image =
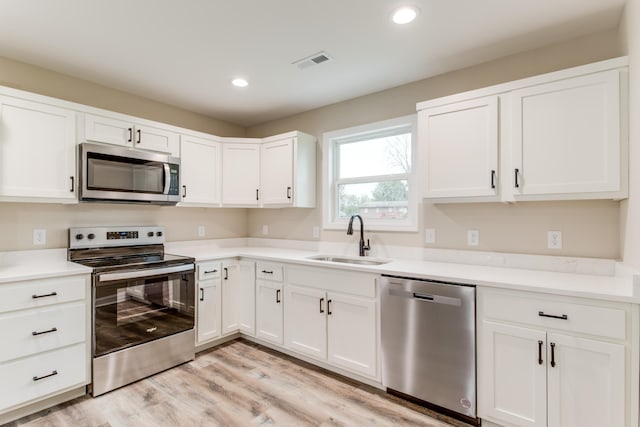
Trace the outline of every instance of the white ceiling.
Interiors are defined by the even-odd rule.
[[[452,70],[567,39],[617,27],[625,0],[188,0],[0,0],[0,55],[36,65],[217,118],[248,126],[386,89]],[[417,5],[421,11],[416,21],[403,27],[391,23],[390,14],[395,7],[407,3]],[[302,71],[291,63],[325,50],[334,60]],[[251,86],[241,89],[232,87],[229,82],[238,75],[248,79]]]

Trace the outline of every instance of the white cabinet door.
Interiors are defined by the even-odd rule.
[[[516,197],[520,196],[612,192],[621,191],[620,72],[615,70],[525,88],[511,93],[512,111],[512,132],[511,136],[513,177],[510,181]]]
[[[237,144],[223,143],[222,174],[222,203],[226,205],[234,205],[259,206],[260,170],[260,145],[248,143],[244,144]]]
[[[281,140],[265,143],[261,147],[261,165],[260,172],[261,176],[260,183],[261,197],[263,205],[289,205],[293,203],[293,160],[293,138],[286,138]]]
[[[238,266],[237,261],[223,262],[222,285],[222,335],[238,332],[240,328],[240,311],[242,299],[242,288],[239,283]]]
[[[211,340],[217,338],[221,335],[221,307],[220,303],[221,299],[221,286],[220,279],[201,281],[199,284],[197,296],[198,300],[197,304],[198,308],[196,330],[197,328],[197,345]]]
[[[0,197],[30,200],[72,202],[76,200],[75,163],[76,142],[75,138],[76,126],[76,112],[41,103],[15,98],[0,96]]]
[[[221,146],[217,142],[190,136],[182,135],[180,146],[181,160],[180,171],[182,190],[182,199],[181,203],[199,205],[216,205],[220,204]]]
[[[478,362],[478,417],[520,426],[543,427],[547,425],[547,401],[546,378],[547,361],[546,344],[546,333],[539,330],[519,327],[483,320],[481,341]]]
[[[482,196],[488,200],[497,200],[498,172],[498,96],[489,97],[419,111],[419,124],[421,145],[425,150],[426,162],[424,167],[426,184],[424,198],[476,197]]]
[[[327,320],[326,316],[327,304],[326,293],[321,290],[290,285],[286,285],[286,302],[285,317],[286,321],[285,332],[285,346],[298,352],[320,359],[327,359]]]
[[[133,140],[134,126],[132,122],[106,117],[89,114],[84,114],[85,126],[85,138],[86,140],[130,147],[133,145]]]
[[[278,344],[283,344],[283,315],[282,292],[282,284],[278,282],[274,282],[262,280],[256,280],[256,337]]]
[[[179,135],[175,133],[165,130],[146,125],[135,125],[134,143],[134,147],[137,148],[171,154],[172,156],[179,157]]]
[[[601,426],[622,427],[626,425],[625,416],[625,345],[608,343],[549,332],[548,337],[548,413],[549,427],[597,427]],[[553,367],[551,361],[555,362]]]
[[[254,262],[241,260],[238,264],[234,279],[238,284],[241,289],[241,298],[239,306],[239,321],[240,331],[247,334],[255,335],[255,315],[256,311],[255,296],[255,266]]]
[[[377,330],[376,301],[334,293],[328,293],[327,309],[328,329],[328,359],[330,363],[364,375],[375,377],[377,373]]]

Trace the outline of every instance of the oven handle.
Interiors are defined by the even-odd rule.
[[[155,276],[158,275],[190,271],[194,271],[195,269],[193,264],[185,264],[176,266],[160,268],[147,269],[132,271],[97,274],[97,278],[99,282],[104,282],[120,280]]]

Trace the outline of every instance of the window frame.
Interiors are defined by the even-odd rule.
[[[406,178],[409,190],[408,199],[408,214],[406,220],[380,220],[366,219],[365,230],[378,231],[405,232],[418,232],[418,208],[419,182],[417,175],[418,146],[417,123],[417,114],[410,115],[348,128],[325,132],[323,136],[323,205],[322,213],[323,229],[336,230],[346,230],[348,223],[348,218],[338,218],[338,184],[346,184],[369,183],[374,179],[380,182]],[[358,141],[368,136],[372,139],[391,134],[400,129],[408,129],[411,134],[411,170],[409,174],[376,175],[372,176],[339,179],[339,154],[338,144]]]

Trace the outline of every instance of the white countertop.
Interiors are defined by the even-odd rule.
[[[312,260],[307,257],[318,255],[318,252],[292,249],[260,247],[241,247],[223,248],[198,245],[193,247],[185,246],[171,248],[172,253],[194,257],[198,261],[238,257],[306,265],[316,267],[328,267],[332,268],[408,277],[429,279],[491,287],[548,293],[552,294],[592,298],[604,300],[640,303],[640,287],[635,285],[632,274],[609,276],[545,271],[526,269],[484,266],[455,263],[400,259],[388,259],[390,262],[380,265],[356,265],[343,263]]]
[[[257,246],[220,247],[216,245],[180,243],[176,245],[168,244],[166,252],[193,257],[198,261],[240,257],[316,267],[324,267],[381,274],[437,280],[475,285],[599,299],[604,300],[640,303],[640,285],[635,283],[633,274],[599,275],[555,272],[527,269],[464,264],[460,263],[424,261],[412,259],[386,258],[390,262],[380,265],[356,265],[343,263],[312,260],[307,258],[319,254],[315,251]],[[66,260],[66,249],[55,249],[51,250],[7,252],[0,253],[0,283],[92,273],[90,268]]]

